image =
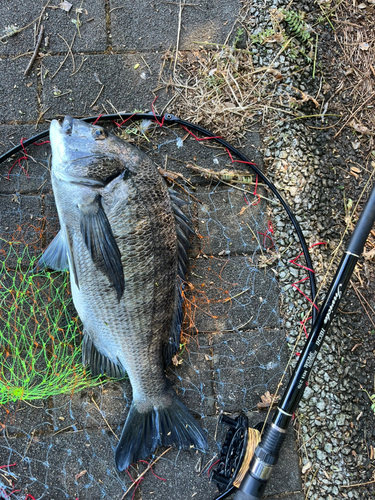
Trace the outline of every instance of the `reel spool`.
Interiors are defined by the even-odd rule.
[[[248,470],[250,462],[256,447],[260,441],[260,431],[264,423],[258,424],[255,429],[248,426],[248,418],[244,415],[240,415],[234,419],[222,414],[218,422],[229,427],[229,429],[224,440],[220,454],[220,459],[216,466],[211,471],[210,476],[210,480],[216,483],[220,493],[224,492],[234,485],[237,489],[240,485],[244,476]]]

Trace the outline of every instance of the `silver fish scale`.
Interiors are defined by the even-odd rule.
[[[175,304],[177,280],[177,243],[175,221],[166,185],[147,156],[142,161],[137,173],[124,180],[116,178],[101,190],[103,208],[108,219],[121,255],[125,284],[125,290],[120,303],[106,276],[96,270],[78,228],[74,235],[74,251],[81,292],[73,285],[73,295],[77,310],[96,348],[114,362],[120,362],[126,371],[132,384],[134,401],[138,407],[143,404],[158,406],[166,388],[163,360],[163,348],[168,341]]]

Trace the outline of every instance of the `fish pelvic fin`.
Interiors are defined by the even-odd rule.
[[[96,348],[90,336],[84,328],[84,336],[82,346],[82,363],[84,366],[89,365],[92,376],[98,376],[104,374],[110,377],[121,379],[126,375],[126,373],[121,364],[113,362]]]
[[[147,457],[154,452],[158,446],[171,446],[182,449],[194,448],[204,452],[208,450],[207,436],[171,388],[170,391],[172,395],[167,406],[152,407],[146,412],[142,412],[137,409],[136,403],[132,403],[115,455],[116,468],[120,471],[127,469],[131,464]]]
[[[116,290],[118,302],[120,300],[124,291],[125,286],[121,255],[115,240],[110,224],[102,207],[100,198],[98,195],[93,202],[79,206],[80,212],[80,229],[85,243],[94,264],[99,270],[105,274]]]
[[[66,240],[65,233],[62,229],[59,232],[44,252],[37,265],[40,269],[49,268],[61,271],[65,271],[69,270],[68,253],[68,245]]]

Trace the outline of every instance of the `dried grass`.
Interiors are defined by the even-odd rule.
[[[375,92],[375,5],[367,4],[366,9],[361,9],[348,0],[341,3],[337,9],[336,39],[341,47],[347,68],[344,79],[336,86],[337,92],[344,92],[351,100],[352,104],[343,123],[352,127],[355,131],[360,133],[362,128],[363,133],[370,135],[370,146],[373,147],[373,139],[372,135],[375,131],[375,116],[374,112]]]
[[[242,137],[247,128],[254,123],[264,119],[266,115],[269,125],[280,119],[285,119],[285,114],[300,118],[304,115],[297,109],[308,101],[313,101],[316,107],[320,107],[316,100],[301,90],[283,83],[284,78],[292,76],[292,70],[284,76],[274,65],[286,50],[292,49],[303,59],[306,55],[303,50],[308,46],[313,55],[311,42],[303,44],[298,41],[298,36],[287,35],[281,24],[285,16],[282,12],[271,8],[268,28],[254,36],[252,26],[252,18],[250,14],[251,2],[243,1],[244,6],[239,16],[238,25],[243,33],[247,34],[246,48],[237,49],[236,41],[237,34],[232,34],[233,41],[229,44],[230,35],[224,44],[220,44],[197,41],[197,50],[190,52],[167,53],[164,57],[164,69],[160,76],[162,82],[167,88],[174,90],[173,106],[169,106],[170,111],[207,128],[229,140]],[[251,48],[252,42],[274,50],[275,56],[269,65],[254,69]],[[296,72],[304,71],[307,67],[301,67]],[[312,63],[306,62],[306,66],[312,65]]]
[[[198,51],[183,54],[179,59],[178,68],[171,84],[178,95],[173,105],[178,114],[198,124],[202,124],[209,127],[214,133],[219,133],[229,138],[243,130],[246,120],[253,120],[260,106],[253,94],[253,88],[256,80],[251,56],[248,51],[240,51],[227,47],[215,48],[205,51],[202,45]]]

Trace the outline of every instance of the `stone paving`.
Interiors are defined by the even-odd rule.
[[[94,115],[102,112],[148,110],[157,94],[157,106],[160,111],[171,98],[160,83],[159,76],[164,54],[176,47],[180,3],[108,0],[72,1],[73,7],[69,14],[61,9],[46,7],[42,22],[49,45],[42,44],[43,57],[38,58],[28,76],[23,75],[31,55],[14,58],[34,49],[34,24],[0,45],[0,154],[19,142],[20,138],[32,136],[49,126],[48,120],[68,114],[80,117]],[[200,471],[217,452],[222,430],[216,426],[221,409],[234,414],[246,407],[252,425],[265,418],[254,411],[264,390],[274,390],[289,356],[280,319],[280,293],[275,280],[266,275],[255,274],[242,254],[256,250],[239,235],[235,216],[241,209],[241,196],[224,188],[211,195],[200,190],[202,205],[198,214],[201,235],[210,234],[210,249],[205,249],[208,259],[195,259],[191,281],[198,288],[206,282],[208,274],[227,250],[232,254],[219,279],[247,290],[229,310],[222,301],[210,311],[217,319],[215,325],[206,314],[197,313],[195,324],[200,333],[196,343],[199,348],[190,347],[181,366],[169,369],[169,375],[184,403],[201,421],[208,434],[211,450],[204,456],[198,453],[173,450],[161,458],[154,468],[155,474],[167,480],[163,482],[149,472],[136,490],[134,499],[213,499],[217,490]],[[126,474],[115,472],[113,452],[116,442],[109,428],[120,434],[131,399],[131,387],[126,380],[68,396],[55,396],[46,401],[34,401],[32,406],[22,403],[7,422],[0,439],[0,466],[11,460],[19,462],[14,472],[20,481],[16,486],[36,499],[120,499],[131,484]],[[52,223],[45,230],[45,245],[51,240],[57,225],[48,167],[49,146],[40,146],[37,151],[39,162],[33,163],[27,178],[17,166],[8,181],[9,163],[0,165],[0,234],[10,237],[19,225],[45,215]],[[240,4],[237,0],[219,0],[186,5],[183,10],[179,46],[181,50],[200,50],[197,41],[206,40],[225,41],[235,23]],[[283,449],[282,456],[265,494],[268,499],[302,500],[299,460],[292,430]],[[25,26],[37,18],[45,3],[33,0],[10,1],[0,6],[0,29],[10,25]],[[261,165],[259,135],[253,134],[246,153]],[[266,206],[263,202],[252,214],[252,223],[263,224]],[[211,168],[214,153],[200,147],[203,167]],[[212,280],[212,291],[220,286],[218,275]],[[244,325],[240,337],[232,328]],[[0,422],[5,421],[5,409],[0,408]],[[206,331],[222,331],[213,338]],[[81,24],[77,30],[77,6]],[[75,37],[71,49],[74,59],[67,48]],[[233,367],[233,360],[239,363],[240,369]],[[175,164],[185,176],[187,171]],[[252,310],[252,321],[246,312]],[[189,153],[182,150],[180,158]],[[159,156],[167,153],[161,148]],[[92,403],[99,402],[100,410]]]

